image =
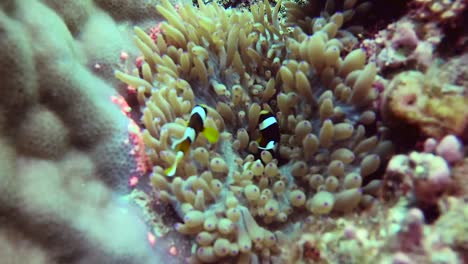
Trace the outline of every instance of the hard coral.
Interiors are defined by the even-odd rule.
[[[402,67],[409,68],[414,68],[423,70],[429,68],[435,59],[435,51],[442,39],[442,32],[437,26],[430,24],[421,24],[417,23],[406,17],[388,25],[387,28],[380,31],[375,35],[373,39],[367,39],[362,42],[362,46],[366,49],[372,61],[375,61],[381,71],[394,71]]]
[[[452,197],[446,197],[440,203],[444,205],[441,208],[441,216],[432,226],[424,225],[421,221],[421,212],[417,209],[410,209],[402,224],[401,228],[396,235],[397,240],[390,240],[388,246],[395,246],[400,247],[404,244],[410,244],[411,248],[401,249],[403,252],[417,263],[464,263],[467,257],[466,252],[467,245],[466,236],[468,231],[466,223],[468,214],[465,200]],[[414,220],[415,212],[418,216],[415,222]]]
[[[438,240],[444,244],[452,247],[461,255],[461,259],[466,261],[468,258],[468,210],[466,199],[457,199],[452,197],[447,199],[444,202],[443,214],[434,225],[434,230],[438,231],[432,235]]]
[[[16,138],[18,151],[23,154],[32,156],[55,159],[61,157],[66,151],[70,143],[69,133],[68,129],[56,114],[44,107],[37,107],[37,108],[27,113],[23,121],[19,125]]]
[[[403,192],[402,195],[406,195],[420,203],[427,204],[436,205],[443,193],[451,190],[453,182],[451,178],[449,166],[445,160],[441,156],[436,156],[431,153],[424,153],[412,152],[409,156],[403,155],[397,155],[392,158],[388,165],[384,184],[385,191],[395,194],[398,192]]]
[[[196,249],[191,259],[202,262],[220,262],[234,256],[238,261],[257,260],[276,260],[281,253],[278,237],[282,232],[275,229],[291,221],[299,221],[309,214],[323,215],[349,213],[371,202],[381,181],[371,179],[392,150],[392,144],[375,131],[376,116],[371,104],[378,92],[372,87],[377,74],[374,63],[366,63],[365,52],[356,48],[343,57],[343,39],[352,34],[340,30],[345,18],[341,12],[318,18],[324,23],[306,26],[313,31],[309,35],[299,27],[287,27],[279,17],[280,3],[273,7],[266,1],[251,5],[251,13],[223,9],[220,5],[199,3],[199,9],[185,4],[176,10],[167,0],[156,8],[168,21],[161,24],[161,33],[155,41],[140,28],[136,28],[135,42],[145,57],[141,67],[128,72],[116,71],[116,77],[137,90],[138,99],[143,108],[143,138],[148,150],[148,156],[153,165],[152,183],[160,199],[173,205],[183,222],[175,225],[177,231],[195,237]],[[223,132],[220,142],[210,145],[204,137],[199,136],[171,179],[163,173],[174,161],[176,154],[171,148],[171,143],[184,134],[185,124],[192,108],[199,103],[207,104],[208,111],[207,126],[214,127]],[[259,135],[258,120],[261,110],[271,111],[277,118],[282,133],[277,152],[261,151],[256,140]]]
[[[381,252],[381,263],[462,263],[458,253],[451,248],[451,242],[442,240],[438,232],[434,232],[431,227],[425,225],[422,212],[418,209],[413,208],[407,211],[398,231],[390,238]],[[436,223],[435,229],[439,228]],[[393,251],[394,253],[389,253]]]
[[[464,11],[466,7],[466,3],[462,0],[414,0],[410,2],[410,6],[413,10],[412,11],[413,16],[423,21],[436,21],[443,24],[447,24],[454,23]]]
[[[123,21],[130,20],[134,22],[139,22],[150,19],[157,19],[157,13],[153,12],[154,8],[158,1],[153,0],[137,1],[115,0],[94,0],[95,4],[101,8],[107,11],[115,20],[119,21]]]
[[[460,197],[467,197],[468,195],[468,177],[465,176],[468,175],[468,158],[464,158],[462,161],[455,165],[452,171],[457,193]]]
[[[89,19],[93,11],[94,4],[92,0],[86,0],[78,2],[68,2],[57,0],[44,0],[43,2],[52,9],[56,11],[59,16],[61,17],[72,34],[75,36],[79,34],[87,20]]]
[[[111,102],[111,96],[118,94],[109,83],[116,82],[110,69],[121,65],[119,54],[124,49],[134,58],[133,48],[126,40],[129,24],[135,23],[122,16],[120,25],[92,1],[65,1],[45,0],[17,1],[8,0],[0,3],[0,108],[0,168],[0,219],[1,223],[0,238],[2,245],[2,261],[27,263],[33,261],[52,263],[148,263],[154,257],[145,242],[146,232],[144,223],[134,215],[121,212],[133,210],[127,202],[116,203],[115,199],[127,186],[128,177],[137,170],[138,165],[133,151],[132,132],[128,130],[129,119]],[[140,20],[158,17],[151,11],[152,16],[139,16]],[[29,254],[18,259],[25,251],[26,246]],[[144,1],[131,1],[137,6]]]
[[[398,126],[402,124],[408,124],[416,127],[427,136],[431,137],[440,138],[447,134],[454,134],[459,136],[466,140],[468,125],[468,98],[458,93],[448,92],[444,92],[442,87],[443,83],[439,82],[434,78],[417,71],[403,72],[394,77],[386,89],[383,95],[383,103],[381,107],[381,114],[390,126]]]
[[[317,239],[313,236],[307,234],[302,236],[296,244],[293,250],[296,251],[291,254],[292,259],[296,262],[309,263],[321,263],[321,254],[320,242],[315,240]]]

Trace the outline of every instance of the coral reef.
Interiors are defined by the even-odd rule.
[[[368,11],[369,3],[344,2],[338,9],[328,0],[321,10],[309,4],[307,15],[301,4],[287,2],[284,19],[280,13],[281,1],[272,8],[266,1],[252,4],[249,12],[226,10],[216,4],[180,5],[175,8],[165,1],[156,8],[167,19],[148,33],[137,27],[135,42],[144,56],[136,69],[116,72],[116,77],[137,91],[138,102],[142,107],[143,137],[153,169],[151,180],[157,199],[172,206],[181,220],[173,229],[194,239],[191,262],[213,263],[221,261],[292,263],[328,262],[372,263],[377,260],[395,262],[416,259],[436,262],[445,257],[459,263],[459,249],[452,244],[440,244],[434,237],[424,237],[425,222],[434,222],[444,211],[440,203],[449,195],[457,193],[451,171],[465,154],[460,141],[448,133],[464,138],[466,126],[465,108],[468,104],[462,84],[465,80],[458,67],[464,58],[455,58],[444,66],[432,55],[440,41],[441,32],[429,26],[423,36],[410,19],[404,18],[379,35],[389,43],[387,52],[393,49],[407,52],[397,64],[371,49],[366,41],[357,49],[362,28],[349,24],[355,13]],[[378,177],[393,151],[393,143],[387,139],[388,129],[379,121],[375,106],[379,109],[385,123],[395,128],[406,123],[421,128],[424,133],[419,137],[434,137],[434,148],[426,152],[393,156],[382,182]],[[222,132],[221,141],[210,144],[202,135],[193,140],[190,152],[180,157],[170,145],[185,135],[186,122],[193,107],[201,102],[208,107],[207,126],[215,127]],[[276,117],[281,134],[276,150],[265,151],[260,148],[259,138],[263,136],[259,116],[262,111],[270,112]],[[416,71],[402,72],[390,82],[376,74],[399,64],[427,71],[426,76]],[[164,173],[178,159],[183,159],[172,178]],[[390,209],[385,203],[398,196],[405,205]],[[419,229],[420,238],[405,232]],[[394,222],[393,230],[386,230],[386,222]],[[398,211],[398,220],[392,220],[392,210]],[[457,111],[457,115],[450,114],[449,105]],[[292,244],[291,251],[281,249]],[[423,250],[413,249],[412,242]]]
[[[401,18],[387,25],[386,28],[379,31],[371,38],[365,39],[361,42],[362,47],[366,49],[371,61],[375,61],[381,72],[401,72],[401,68],[414,69],[425,71],[435,62],[441,64],[446,61],[440,62],[441,58],[438,53],[443,52],[450,54],[462,54],[466,49],[466,32],[460,30],[466,19],[466,4],[462,1],[416,0],[408,1],[408,12]]]
[[[405,18],[387,26],[387,28],[378,32],[374,39],[366,39],[362,44],[368,51],[371,56],[371,60],[374,60],[381,71],[385,71],[416,65],[412,67],[426,69],[434,62],[433,54],[440,43],[442,38],[440,28],[430,24],[416,24],[408,18]]]
[[[466,2],[459,0],[446,0],[442,1],[434,0],[416,0],[411,2],[412,12],[412,16],[423,21],[432,21],[436,20],[443,24],[453,24],[456,20],[460,20],[460,16],[466,8]]]
[[[414,151],[407,155],[401,154],[393,156],[386,169],[383,185],[383,196],[388,200],[398,197],[407,197],[408,201],[417,204],[420,209],[425,210],[426,220],[431,220],[440,214],[441,206],[440,201],[442,197],[459,192],[458,182],[462,179],[453,172],[452,167],[460,169],[464,167],[463,160],[464,152],[463,147],[459,139],[452,135],[447,135],[438,142],[432,138],[427,139],[424,144],[424,152],[418,152]]]
[[[391,236],[389,243],[384,247],[391,252],[395,252],[388,257],[382,257],[382,263],[463,263],[451,246],[453,247],[453,239],[458,235],[448,234],[444,237],[439,236],[443,233],[436,232],[432,232],[429,227],[424,225],[424,217],[422,213],[419,209],[410,209],[403,220],[398,231]],[[445,224],[455,224],[457,232],[466,233],[458,228],[463,228],[462,220],[466,219],[466,213],[463,213],[459,219],[453,219],[441,218],[434,226],[434,230],[442,231]],[[458,205],[453,204],[447,216],[464,209]]]
[[[402,263],[467,263],[468,132],[467,65],[466,3],[457,0],[366,1],[362,0],[260,1],[221,1],[176,2],[165,0],[95,0],[73,1],[45,0],[6,0],[0,2],[0,191],[0,254],[4,263]]]
[[[405,127],[411,127],[413,131],[406,134],[413,134],[405,144],[418,140],[422,141],[429,136],[439,139],[448,134],[454,134],[460,137],[463,141],[467,141],[467,126],[466,67],[463,66],[466,61],[466,33],[459,24],[466,19],[466,4],[461,1],[421,1],[415,0],[408,3],[408,12],[401,18],[391,23],[385,28],[379,31],[371,38],[366,39],[361,42],[361,47],[365,49],[370,61],[374,61],[382,78],[379,82],[380,90],[384,91],[381,98],[376,102],[380,107],[380,112],[385,123],[394,131],[398,131]]]
[[[148,149],[148,157],[153,165],[152,182],[157,191],[157,197],[173,206],[184,223],[175,224],[176,231],[194,237],[197,244],[191,260],[213,263],[233,256],[240,261],[255,260],[272,261],[281,259],[281,243],[278,238],[291,223],[305,221],[307,216],[349,213],[372,204],[380,181],[371,178],[392,152],[392,144],[385,139],[383,124],[376,124],[372,101],[378,96],[373,84],[376,74],[376,64],[366,62],[364,50],[343,46],[352,33],[340,28],[353,14],[344,15],[331,9],[321,19],[304,21],[311,34],[307,34],[298,27],[287,27],[278,16],[281,3],[273,7],[267,2],[250,5],[251,13],[223,9],[219,5],[199,3],[199,10],[187,4],[175,8],[166,0],[156,8],[168,20],[160,25],[161,32],[155,40],[141,29],[137,27],[135,42],[144,56],[144,61],[139,68],[127,72],[117,71],[115,76],[137,91],[138,102],[143,106],[143,139]],[[193,107],[200,102],[208,106],[207,124],[222,132],[221,141],[210,145],[203,136],[197,137],[172,178],[165,176],[165,170],[180,158],[171,148],[171,143],[184,135],[185,123]],[[259,150],[258,120],[261,110],[273,113],[280,127],[281,138],[275,151]],[[289,8],[297,8],[289,3]]]

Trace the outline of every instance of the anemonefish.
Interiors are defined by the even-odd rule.
[[[210,143],[217,143],[219,136],[219,132],[214,128],[205,126],[208,110],[207,105],[199,104],[194,107],[191,112],[189,120],[185,129],[183,137],[179,139],[174,141],[172,145],[172,149],[176,152],[176,157],[173,164],[167,169],[166,168],[165,174],[168,176],[172,176],[175,174],[178,164],[184,156],[189,151],[191,144],[195,141],[197,137],[200,132],[205,136]]]
[[[278,123],[276,118],[271,112],[263,109],[260,113],[258,123],[258,127],[262,136],[257,140],[259,145],[259,149],[264,150],[275,150],[276,146],[280,140],[280,131]]]

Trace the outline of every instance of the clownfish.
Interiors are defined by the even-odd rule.
[[[280,140],[280,130],[279,125],[275,116],[271,112],[263,109],[260,113],[258,121],[258,127],[260,131],[261,137],[257,141],[259,145],[259,149],[266,150],[275,150],[276,146]]]
[[[187,124],[185,129],[184,134],[180,139],[174,141],[171,147],[177,153],[173,164],[169,168],[165,170],[165,174],[170,177],[174,175],[176,171],[178,164],[181,160],[188,152],[192,143],[196,140],[197,137],[200,132],[205,136],[210,143],[217,143],[219,136],[219,132],[214,128],[205,126],[208,110],[207,105],[200,104],[195,106],[192,110],[190,114],[190,118]]]

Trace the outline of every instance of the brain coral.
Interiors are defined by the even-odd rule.
[[[23,1],[9,0],[0,2],[0,134],[0,253],[3,263],[146,263],[154,259],[153,251],[146,242],[146,225],[134,215],[126,212],[133,210],[129,204],[115,201],[122,190],[128,187],[127,178],[133,173],[138,174],[131,133],[128,127],[130,121],[111,100],[117,93],[105,78],[116,81],[110,66],[121,65],[120,52],[124,49],[131,57],[135,48],[124,40],[128,34],[128,25],[135,22],[123,18],[117,23],[109,15],[117,10],[103,10],[93,1],[73,1],[39,0]],[[154,19],[158,15],[153,11],[151,17],[141,14],[139,21]],[[131,1],[136,5],[145,1]]]
[[[115,76],[137,91],[138,100],[143,109],[144,139],[153,168],[152,183],[159,197],[173,206],[183,221],[174,226],[177,231],[194,237],[197,245],[191,260],[213,264],[230,256],[242,261],[259,259],[268,260],[278,259],[281,253],[279,242],[283,227],[292,221],[301,221],[312,216],[346,213],[368,204],[380,182],[372,177],[392,150],[392,144],[385,140],[384,128],[377,123],[372,103],[377,94],[372,85],[376,77],[376,65],[366,62],[365,52],[359,49],[345,50],[344,42],[353,34],[342,26],[352,13],[334,12],[331,6],[319,17],[303,21],[312,32],[306,34],[299,26],[291,26],[279,17],[280,1],[273,7],[266,1],[250,6],[250,12],[228,9],[199,1],[199,9],[187,4],[175,8],[166,0],[156,8],[166,19],[161,25],[161,32],[154,41],[141,28],[136,28],[134,41],[145,57],[141,67],[127,72],[117,71]],[[207,124],[222,131],[221,141],[210,145],[205,137],[199,136],[177,169],[175,177],[168,177],[163,173],[174,161],[176,154],[170,147],[173,141],[182,137],[191,109],[200,102],[209,106]],[[259,137],[258,118],[263,109],[275,114],[280,127],[281,137],[277,151],[261,151],[257,141]],[[346,1],[351,9],[356,1]]]

